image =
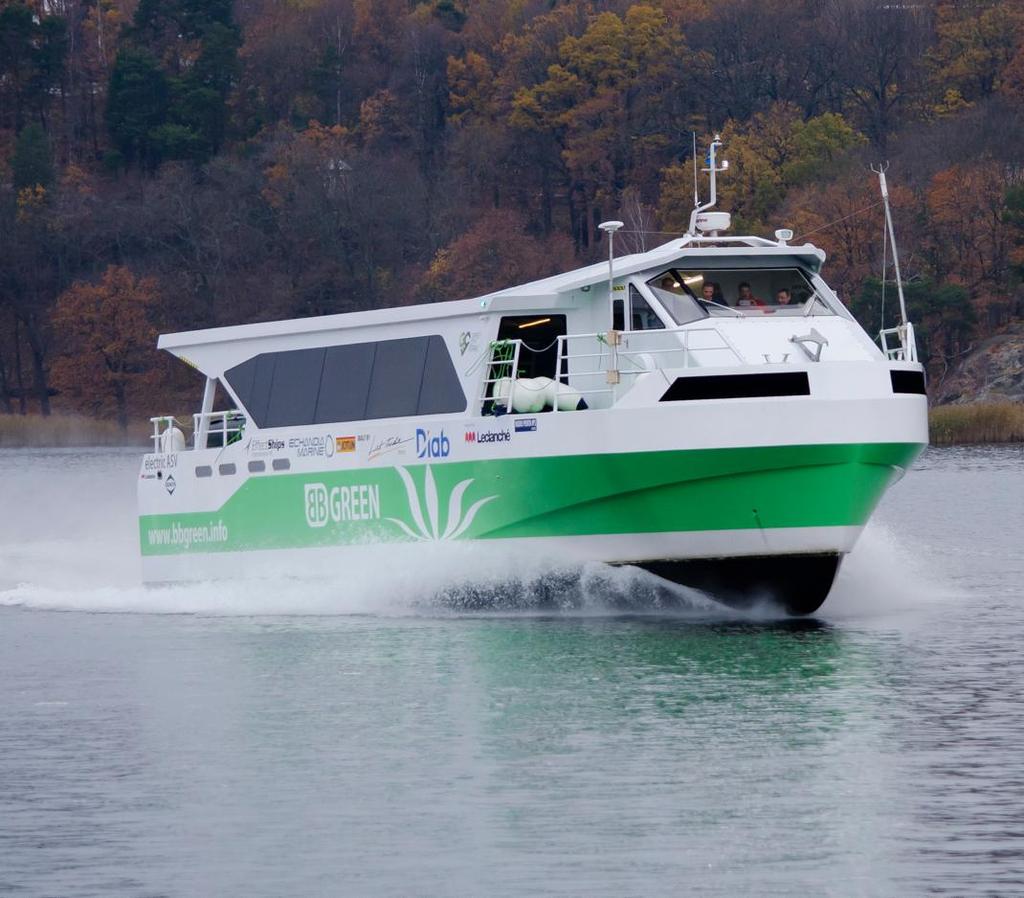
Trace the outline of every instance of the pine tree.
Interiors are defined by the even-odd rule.
[[[13,181],[16,192],[26,188],[49,188],[53,181],[54,173],[49,144],[45,132],[40,125],[33,123],[23,128],[18,137],[12,161]]]

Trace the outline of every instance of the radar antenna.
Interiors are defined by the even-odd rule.
[[[710,145],[706,161],[707,167],[701,170],[709,174],[710,197],[708,203],[700,204],[697,187],[696,172],[696,153],[694,153],[695,179],[695,207],[691,215],[687,236],[696,237],[698,229],[709,231],[714,234],[729,227],[729,217],[727,213],[716,213],[706,216],[702,215],[717,206],[717,174],[728,170],[730,164],[725,159],[719,166],[717,158],[718,151],[723,145],[720,135],[716,133]]]

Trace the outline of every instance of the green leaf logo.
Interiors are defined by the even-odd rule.
[[[444,530],[440,530],[438,492],[430,466],[425,467],[424,501],[422,505],[413,478],[403,466],[396,469],[406,489],[413,526],[396,518],[386,518],[396,525],[410,538],[417,541],[444,541],[458,539],[469,527],[480,509],[498,496],[494,495],[483,498],[472,504],[464,514],[462,510],[463,497],[474,481],[472,478],[461,481],[452,490],[448,500],[447,515]]]

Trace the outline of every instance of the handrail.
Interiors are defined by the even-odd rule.
[[[737,364],[745,364],[742,355],[721,331],[713,327],[667,330],[625,331],[620,333],[617,347],[618,379],[633,378],[660,368],[656,357],[679,355],[678,367],[691,367],[695,353],[728,352]],[[592,351],[594,346],[607,347],[607,335],[603,333],[562,335],[558,337],[558,364],[559,380],[588,397],[610,394],[614,397],[616,393],[615,380],[609,377],[608,365],[612,364],[610,351]],[[691,340],[694,334],[711,334],[716,341],[710,345],[693,346]],[[571,352],[571,342],[584,340],[593,345],[583,347],[581,352]],[[606,387],[588,386],[596,379],[610,384]],[[655,342],[654,346],[644,347],[645,343]],[[592,370],[578,370],[582,362],[584,367]],[[602,365],[602,359],[607,359],[607,365]]]
[[[918,361],[916,342],[913,324],[908,321],[905,325],[901,324],[880,330],[878,337],[883,353],[889,361],[907,361],[914,362]],[[890,346],[887,338],[893,336],[899,337],[899,345]]]
[[[220,442],[213,441],[213,445],[217,447],[224,447],[240,439],[247,420],[245,413],[238,409],[229,409],[205,413],[194,413],[193,418],[193,443],[201,430],[200,423],[205,423],[206,427],[201,429],[206,433],[206,446],[193,448],[210,448],[211,438],[220,436]]]
[[[212,444],[216,447],[224,447],[240,439],[247,422],[246,414],[238,409],[228,409],[206,413],[197,413],[192,416],[192,448],[208,448]],[[153,442],[153,452],[180,451],[188,446],[183,428],[191,426],[186,422],[179,422],[173,415],[152,416],[149,420],[153,428],[150,438]],[[206,424],[206,446],[197,446],[196,441],[201,431],[200,424],[204,420]],[[175,439],[170,435],[177,431],[184,446],[174,449],[169,448]]]

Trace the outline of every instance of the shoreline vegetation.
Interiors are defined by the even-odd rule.
[[[136,421],[124,431],[113,421],[66,414],[57,414],[46,417],[37,414],[23,415],[0,414],[0,449],[29,448],[55,448],[97,446],[137,446],[144,449],[148,442],[148,424]],[[997,402],[937,406],[929,410],[929,437],[931,445],[949,445],[1024,442],[1024,403]]]
[[[122,447],[127,446],[144,448],[149,427],[140,422],[131,424],[124,431],[113,421],[69,414],[55,414],[48,416],[33,414],[24,415],[0,413],[0,449],[89,447],[87,446]]]
[[[934,407],[929,410],[929,436],[931,445],[946,445],[1024,442],[1024,403],[1004,402],[988,402],[959,405],[946,405]]]

